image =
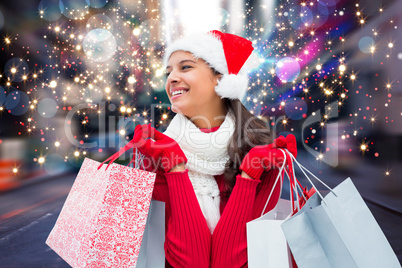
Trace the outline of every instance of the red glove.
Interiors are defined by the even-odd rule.
[[[253,147],[244,158],[240,167],[240,169],[246,173],[251,177],[255,179],[259,179],[264,171],[269,171],[270,169],[282,167],[284,156],[283,152],[277,148],[281,148],[288,149],[291,154],[296,158],[297,152],[297,146],[295,137],[290,134],[286,138],[281,136],[274,140],[274,143],[267,145],[262,145]],[[291,158],[288,154],[286,158]]]
[[[186,163],[187,159],[177,142],[165,135],[155,129],[149,125],[137,125],[133,138],[131,142],[135,148],[137,148],[142,154],[146,156],[151,163],[145,161],[144,165],[148,167],[151,166],[156,167],[160,167],[166,172],[168,172],[174,167],[181,163]]]

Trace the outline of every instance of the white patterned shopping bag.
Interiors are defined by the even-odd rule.
[[[135,267],[140,248],[152,195],[156,174],[138,169],[113,163],[107,169],[105,165],[98,169],[101,163],[96,161],[86,158],[83,163],[54,227],[45,242],[72,267]]]

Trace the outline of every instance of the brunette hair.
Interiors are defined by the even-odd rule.
[[[234,115],[235,126],[235,130],[228,144],[228,151],[229,159],[226,164],[224,172],[225,182],[226,180],[227,190],[225,194],[230,195],[236,182],[236,177],[240,172],[239,168],[243,159],[253,146],[264,145],[272,143],[272,136],[269,128],[264,121],[249,112],[245,106],[237,98],[236,100],[226,99],[225,103],[228,111]]]

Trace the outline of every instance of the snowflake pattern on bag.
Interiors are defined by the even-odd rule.
[[[83,163],[54,227],[45,242],[72,267],[134,267],[137,260],[150,204],[156,175],[157,174],[112,163],[107,170],[104,164],[98,171],[99,162],[86,158]]]

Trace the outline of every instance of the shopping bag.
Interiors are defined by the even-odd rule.
[[[152,200],[151,199],[151,203],[146,223],[144,234],[142,240],[138,258],[136,268],[157,268],[164,267],[165,263],[164,243],[165,239],[165,203],[160,201]]]
[[[135,267],[144,231],[149,208],[156,174],[138,169],[112,163],[109,168],[101,167],[99,162],[86,158],[83,163],[54,227],[47,238],[46,243],[69,264],[73,267]]]
[[[258,218],[251,221],[246,224],[247,238],[248,264],[249,268],[257,268],[261,267],[274,268],[291,268],[296,267],[285,237],[281,228],[281,224],[295,212],[304,202],[290,198],[292,201],[280,198],[275,208]],[[290,156],[284,150],[280,149],[284,154],[282,167],[280,168],[272,189],[267,199],[266,206],[272,195],[275,186],[280,182],[282,187],[283,177],[285,173],[289,179],[291,190],[291,198],[295,192],[294,196],[298,197],[296,187],[300,184],[294,176],[294,171]],[[288,169],[285,169],[285,162],[288,166]],[[305,195],[308,192],[301,190]]]
[[[357,267],[372,268],[383,267],[392,268],[401,267],[396,256],[379,226],[349,177],[323,197],[317,192],[308,200],[302,209],[282,224],[283,231],[298,267],[317,267],[321,268],[332,267],[346,267],[350,268]]]
[[[252,221],[247,223],[248,262],[249,268],[258,267],[265,267],[288,268],[293,267],[290,252],[288,248],[286,239],[281,228],[281,225],[287,217],[291,216],[291,205],[289,200],[280,199],[276,207],[272,210],[260,217]]]

